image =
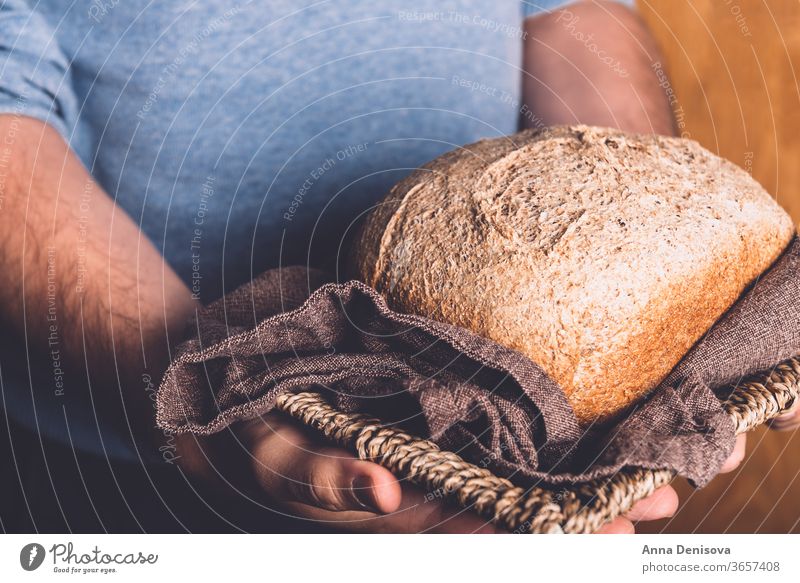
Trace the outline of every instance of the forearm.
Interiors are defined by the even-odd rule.
[[[0,269],[6,282],[0,289],[0,320],[18,341],[24,341],[31,355],[46,354],[56,349],[64,367],[76,372],[75,377],[91,379],[95,394],[123,391],[139,429],[152,424],[152,409],[141,379],[146,372],[157,382],[169,359],[169,344],[177,340],[193,307],[191,294],[133,222],[94,181],[54,129],[27,117],[0,116],[0,135],[6,166],[0,197]]]
[[[545,125],[581,123],[618,128],[628,131],[671,135],[675,133],[673,117],[666,94],[661,88],[654,64],[660,62],[658,48],[642,20],[629,8],[614,2],[578,2],[552,13],[530,18],[526,22],[526,37],[523,62],[523,123],[527,128]]]

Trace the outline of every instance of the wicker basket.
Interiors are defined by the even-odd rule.
[[[383,425],[381,421],[358,414],[343,413],[333,408],[317,393],[305,392],[279,396],[277,407],[294,418],[318,430],[327,438],[355,452],[359,458],[376,462],[390,470],[400,478],[407,479],[427,490],[438,492],[510,532],[551,533],[590,533],[631,508],[635,502],[649,495],[657,488],[669,483],[675,477],[672,471],[626,467],[610,478],[578,484],[565,494],[544,487],[522,488],[464,460],[454,453],[440,450],[434,443]],[[781,363],[768,373],[760,374],[737,385],[724,405],[735,426],[737,434],[748,431],[771,419],[792,406],[800,391],[800,355]]]

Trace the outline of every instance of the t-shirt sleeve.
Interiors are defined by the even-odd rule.
[[[544,12],[548,12],[563,8],[579,0],[522,0],[523,18],[533,16]],[[615,0],[620,3],[635,9],[636,0]]]
[[[68,142],[74,126],[77,114],[77,101],[70,82],[70,68],[68,60],[59,46],[53,30],[42,15],[29,7],[24,0],[4,0],[0,5],[0,114],[7,114],[32,117],[48,123],[55,127]]]

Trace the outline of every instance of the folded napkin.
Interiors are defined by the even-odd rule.
[[[157,423],[166,430],[206,435],[219,431],[233,422],[262,415],[274,407],[276,396],[287,391],[318,390],[341,410],[364,412],[401,427],[521,485],[563,485],[611,475],[625,465],[673,469],[700,487],[714,477],[734,446],[734,427],[721,405],[729,387],[744,376],[766,369],[800,352],[800,242],[796,237],[781,257],[704,336],[651,394],[614,422],[582,428],[558,386],[534,362],[512,350],[460,328],[391,310],[374,290],[357,281],[334,283],[324,272],[299,266],[272,270],[201,310],[192,321],[189,339],[181,345],[158,390]]]

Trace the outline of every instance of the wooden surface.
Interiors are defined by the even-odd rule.
[[[704,146],[746,168],[790,213],[796,222],[800,221],[800,22],[800,1],[788,0],[639,0],[640,9],[662,48],[665,66],[677,97],[676,108],[688,136],[701,142]],[[731,475],[718,477],[703,490],[694,491],[682,481],[676,484],[682,499],[682,508],[673,519],[639,526],[641,532],[800,532],[800,433],[789,434],[760,430],[749,437],[746,461]]]

